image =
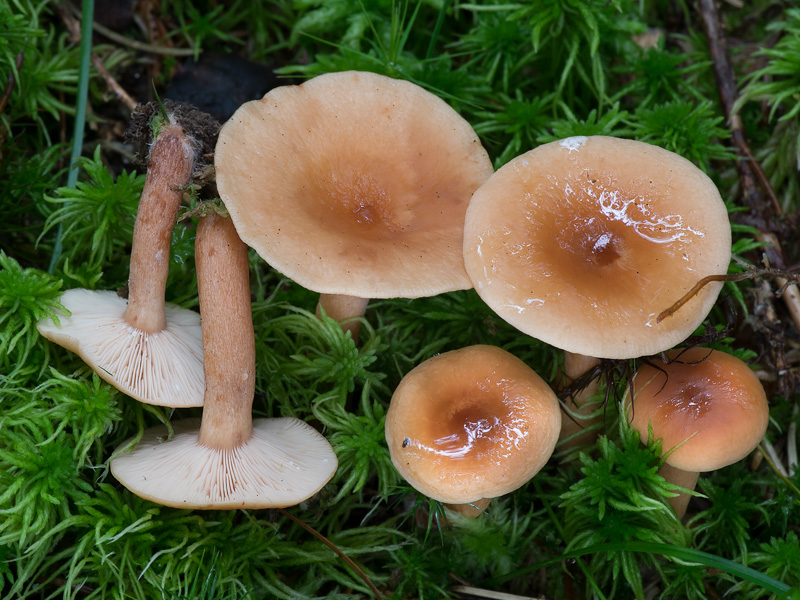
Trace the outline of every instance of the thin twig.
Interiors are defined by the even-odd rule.
[[[316,537],[337,554],[351,567],[366,584],[370,589],[378,600],[384,600],[383,595],[358,565],[340,549],[323,535],[319,532],[303,521],[290,513],[284,509],[278,508],[277,510],[282,514]]]
[[[92,53],[91,58],[92,63],[105,82],[108,87],[116,96],[120,100],[132,111],[139,104],[125,90],[116,80],[106,67],[100,58],[96,54]],[[62,4],[60,11],[62,18],[70,32],[73,39],[80,40],[81,34],[81,23],[80,19],[73,16],[70,12],[77,10],[70,5],[66,7]]]
[[[102,61],[96,54],[92,54],[92,62],[98,72],[104,80],[109,88],[116,96],[129,110],[133,111],[139,103],[131,97],[107,69]]]
[[[121,45],[129,47],[139,51],[168,56],[194,56],[195,50],[191,48],[175,48],[155,45],[130,39],[111,30],[96,22],[92,22],[93,29],[102,35]],[[80,18],[80,11],[71,5],[68,6],[76,17]]]
[[[770,277],[776,279],[786,292],[790,289],[795,288],[798,283],[798,275],[794,273],[790,273],[783,269],[768,268],[753,268],[736,274],[712,275],[702,278],[682,297],[671,306],[658,315],[656,322],[659,323],[664,319],[671,316],[681,308],[704,287],[708,284],[714,282],[735,282],[762,277]]]
[[[741,118],[733,110],[737,95],[734,69],[731,61],[726,37],[722,29],[720,17],[715,0],[699,0],[700,11],[708,41],[716,81],[724,112],[731,128],[732,140],[741,157],[737,164],[740,174],[740,179],[748,204],[760,215],[766,212],[761,202],[761,196],[754,180],[758,180],[771,203],[774,214],[780,215],[782,211],[776,195],[763,171],[751,151],[746,139]]]
[[[0,113],[3,112],[9,100],[16,82],[14,72],[11,72],[3,94],[0,98]],[[15,59],[16,73],[21,69],[24,59],[24,52],[19,52]]]

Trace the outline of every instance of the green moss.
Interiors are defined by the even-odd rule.
[[[138,404],[93,375],[78,357],[38,336],[37,320],[58,315],[60,294],[71,286],[113,290],[126,282],[132,228],[145,175],[130,171],[128,149],[118,141],[130,115],[95,69],[80,71],[78,49],[53,1],[14,0],[0,6],[0,400],[0,586],[3,598],[357,598],[371,594],[361,577],[324,543],[278,511],[181,511],[156,505],[126,492],[107,471],[108,460],[127,439],[134,444],[146,427],[200,412],[170,410]],[[255,413],[259,416],[292,415],[309,422],[329,439],[340,461],[339,471],[319,495],[289,510],[348,554],[387,597],[452,598],[457,581],[527,596],[594,598],[659,596],[665,598],[768,597],[774,580],[798,587],[799,475],[743,462],[702,478],[686,524],[678,523],[668,506],[656,439],[644,446],[615,414],[630,371],[624,363],[605,363],[611,391],[597,442],[552,461],[530,484],[494,503],[477,521],[453,517],[447,527],[443,507],[408,488],[392,466],[382,433],[392,392],[406,372],[435,354],[477,343],[500,346],[520,357],[550,382],[557,382],[563,352],[520,333],[497,317],[472,290],[413,300],[372,300],[356,344],[333,320],[314,316],[317,295],[287,280],[251,251],[251,287],[257,350]],[[691,3],[573,0],[542,0],[478,2],[361,0],[266,2],[235,1],[223,11],[217,3],[173,0],[150,17],[163,36],[152,39],[133,24],[119,30],[124,42],[96,37],[93,52],[137,100],[148,101],[153,78],[161,96],[188,59],[212,50],[273,64],[281,73],[303,77],[338,70],[361,68],[416,82],[444,99],[474,126],[496,167],[542,143],[576,135],[611,135],[648,141],[679,153],[705,170],[721,190],[734,225],[732,273],[763,262],[759,228],[768,223],[781,233],[788,265],[796,263],[798,242],[794,218],[749,213],[736,172],[730,126],[724,118],[700,15]],[[776,0],[759,0],[746,12],[724,3],[721,9],[742,94],[736,107],[754,156],[761,161],[786,216],[798,207],[798,10]],[[757,283],[726,283],[724,297],[701,328],[718,346],[758,367],[768,387],[773,421],[767,438],[783,462],[796,437],[796,332],[782,306]],[[185,220],[173,232],[167,300],[197,307],[192,220]],[[91,79],[85,145],[76,188],[66,187],[67,148],[80,77]],[[702,550],[756,569],[773,580],[742,584],[742,572],[728,574],[647,544]],[[192,191],[192,202],[217,195],[211,187]],[[59,243],[64,249],[51,274],[45,273]],[[651,47],[638,46],[645,31],[654,34]]]

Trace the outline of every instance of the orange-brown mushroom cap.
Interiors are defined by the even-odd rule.
[[[687,159],[655,146],[635,141],[599,136],[570,138],[547,144],[521,155],[502,167],[475,193],[467,211],[464,246],[466,267],[477,292],[496,313],[520,330],[566,351],[602,358],[628,358],[657,353],[680,343],[702,322],[715,301],[722,284],[709,284],[672,316],[657,323],[655,319],[707,275],[726,273],[730,257],[731,235],[726,209],[713,182]]]
[[[506,351],[492,346],[477,345],[438,355],[420,364],[404,377],[394,393],[386,419],[385,433],[392,460],[399,473],[417,490],[437,500],[448,503],[468,503],[509,493],[527,482],[541,469],[553,452],[560,431],[561,415],[556,396],[546,383],[526,364]]]
[[[628,410],[629,419],[644,443],[648,436],[648,424],[652,423],[655,438],[663,438],[662,447],[665,452],[681,444],[668,458],[667,463],[678,469],[691,472],[701,472],[713,470],[729,465],[743,458],[755,448],[765,434],[769,418],[768,404],[763,387],[751,369],[739,359],[723,352],[698,347],[682,351],[677,350],[667,353],[671,362],[656,366],[644,365],[638,369],[633,380],[633,404]]]
[[[215,156],[217,187],[242,239],[275,268],[307,288],[317,292],[371,298],[427,296],[472,287],[464,269],[462,252],[464,215],[470,196],[494,172],[490,161],[472,127],[441,99],[412,83],[371,73],[351,71],[322,75],[297,86],[276,87],[261,100],[245,103],[221,129]]]

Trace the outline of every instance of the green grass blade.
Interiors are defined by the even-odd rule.
[[[77,159],[81,156],[82,150],[86,117],[92,46],[92,30],[94,10],[94,0],[83,0],[82,7],[80,58],[79,74],[73,140],[67,186],[72,188],[76,186],[78,174]],[[62,241],[63,224],[59,223],[48,272],[52,274],[63,252]]]
[[[736,577],[758,585],[767,591],[776,594],[783,594],[786,599],[793,590],[784,583],[755,570],[730,560],[708,553],[688,548],[652,542],[619,542],[595,545],[566,553],[552,559],[540,562],[492,579],[486,582],[487,586],[502,583],[561,561],[599,552],[628,551],[663,555],[686,562],[699,564],[728,573]]]

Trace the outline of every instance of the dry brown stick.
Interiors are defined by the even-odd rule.
[[[9,78],[2,96],[0,99],[0,114],[4,111],[15,85],[16,81],[13,71],[9,76]],[[16,57],[15,62],[16,70],[18,73],[22,66],[24,59],[24,53],[20,52]]]
[[[753,179],[757,179],[770,201],[773,213],[780,215],[782,211],[776,195],[758,162],[753,155],[747,143],[741,118],[733,110],[737,95],[734,70],[716,4],[716,0],[699,0],[700,10],[709,45],[716,82],[726,118],[730,124],[733,142],[742,157],[737,163],[743,190],[748,203],[760,215],[766,212],[760,201],[762,197]]]
[[[716,4],[716,0],[698,0],[701,15],[708,40],[716,82],[725,114],[730,124],[733,142],[740,154],[741,159],[737,163],[744,198],[754,216],[762,235],[758,236],[759,241],[765,241],[769,244],[764,250],[771,266],[781,270],[785,268],[784,255],[778,239],[773,233],[773,217],[780,215],[782,211],[777,197],[760,165],[753,155],[747,143],[741,118],[733,110],[737,95],[734,71]],[[800,330],[800,294],[794,291],[783,295],[783,299],[798,330]],[[769,203],[764,202],[762,191],[769,197]]]
[[[96,68],[110,90],[116,95],[117,99],[124,103],[129,110],[133,111],[139,103],[131,97],[107,69],[102,61],[96,54],[92,53],[91,57],[92,63]]]
[[[121,45],[129,47],[136,50],[153,54],[169,56],[193,56],[196,51],[192,48],[178,48],[162,46],[155,44],[145,43],[130,39],[107,28],[97,22],[93,22],[92,26],[94,31]],[[80,10],[72,4],[67,7],[76,17],[80,18]]]
[[[734,282],[768,276],[775,279],[781,287],[778,293],[788,293],[789,288],[796,291],[796,286],[800,280],[799,274],[789,273],[784,269],[764,268],[753,268],[740,273],[708,276],[701,279],[682,297],[671,306],[658,315],[656,322],[659,323],[664,319],[671,316],[681,308],[706,285],[712,282]]]

